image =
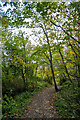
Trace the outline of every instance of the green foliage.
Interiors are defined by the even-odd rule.
[[[4,95],[2,103],[3,107],[2,105],[3,119],[4,119],[8,118],[6,119],[13,118],[19,118],[24,112],[24,111],[28,109],[28,104],[26,104],[30,102],[33,95],[38,91],[45,88],[50,87],[52,86],[47,83],[43,81],[41,82],[42,81],[38,81],[37,84],[36,88],[32,91],[30,89],[32,89],[30,86],[29,90],[30,91],[26,91],[22,93],[21,92],[18,96],[17,94],[14,98],[12,96],[8,97],[7,94]]]
[[[23,93],[19,95],[16,96],[14,100],[13,97],[11,97],[9,98],[6,94],[4,95],[3,104],[3,109],[2,107],[3,113],[3,119],[6,118],[12,118],[16,117],[14,118],[20,117],[22,113],[23,113],[26,108],[27,110],[27,101],[28,103],[30,99],[33,94],[34,93],[28,92],[24,92],[26,93]],[[24,104],[23,102],[24,100]]]
[[[60,91],[59,92],[55,94],[55,99],[53,99],[53,105],[54,105],[56,110],[58,114],[58,117],[61,118],[76,118],[80,117],[79,115],[80,107],[79,103],[77,97],[78,99],[78,86],[77,82],[73,81],[73,85],[69,82],[65,82],[62,86]]]
[[[2,46],[2,74],[3,98],[5,99],[3,102],[3,109],[4,115],[7,109],[9,113],[14,105],[15,105],[14,109],[12,111],[12,115],[15,116],[15,111],[19,112],[18,111],[19,107],[21,108],[20,102],[22,99],[18,98],[20,99],[18,109],[17,107],[14,99],[9,96],[14,96],[22,92],[27,90],[30,94],[28,95],[31,96],[31,92],[39,90],[45,87],[48,87],[48,83],[52,84],[53,81],[52,78],[53,75],[55,79],[58,84],[63,84],[62,91],[64,90],[65,91],[61,93],[63,98],[67,93],[66,89],[73,94],[74,90],[74,89],[70,87],[74,84],[73,83],[72,81],[72,85],[66,82],[70,79],[73,81],[73,79],[77,79],[78,84],[80,85],[79,79],[80,75],[80,53],[79,44],[80,46],[79,37],[79,24],[80,26],[79,19],[79,8],[80,2],[73,2],[69,4],[69,5],[64,2],[58,3],[60,2],[40,2],[36,3],[32,2],[31,3],[25,2],[23,3],[4,3],[3,7],[8,5],[6,4],[10,4],[13,9],[9,8],[5,13],[3,9],[2,12],[2,19],[1,17],[2,23],[2,42],[1,40]],[[60,98],[58,101],[59,107],[59,112],[65,116],[69,115],[70,117],[74,113],[73,117],[77,117],[75,111],[75,105],[74,106],[75,101],[73,101],[73,105],[71,107],[68,112],[67,108],[69,107],[69,103],[68,102],[67,106],[62,104],[66,104],[63,99],[63,102]],[[39,27],[39,31],[33,30],[31,30],[31,34],[30,34],[23,32],[21,28],[25,28],[25,32],[27,27],[30,31],[30,28],[35,28]],[[37,40],[38,45],[32,45],[30,39],[34,36],[37,36]],[[14,33],[12,29],[16,29],[15,28],[19,30],[20,29],[21,29],[18,33]],[[51,72],[51,61],[52,63],[52,68],[54,68],[54,76]],[[71,94],[70,92],[70,96],[68,96],[67,100],[71,103]],[[11,113],[7,114],[7,116],[10,117]],[[32,22],[30,22],[26,20],[30,20]],[[13,100],[13,103],[9,102]],[[73,108],[74,110],[73,112],[71,108]],[[69,114],[69,111],[71,111],[71,114]],[[70,99],[70,101],[68,100],[68,97]],[[66,81],[65,85],[64,81]],[[62,109],[66,108],[66,110]],[[22,98],[24,98],[24,95],[23,96]],[[27,100],[23,99],[25,101]]]

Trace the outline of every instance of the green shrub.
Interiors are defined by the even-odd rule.
[[[55,95],[55,99],[53,100],[54,102],[53,103],[56,108],[57,114],[58,112],[58,117],[63,118],[76,118],[80,117],[79,114],[80,109],[80,105],[77,100],[78,92],[78,83],[75,81],[74,80],[72,84],[68,81],[67,81],[62,85],[61,89],[62,87],[61,91],[57,92]],[[75,83],[75,87],[74,85]]]

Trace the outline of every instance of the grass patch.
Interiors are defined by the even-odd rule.
[[[56,93],[55,94],[54,98],[56,99],[53,99],[53,105],[54,105],[56,110],[58,114],[58,117],[61,118],[79,118],[80,116],[79,111],[80,113],[80,106],[79,102],[77,98],[78,98],[78,85],[76,81],[75,82],[74,80],[73,85],[68,82],[65,82],[61,88],[62,89],[58,92]]]

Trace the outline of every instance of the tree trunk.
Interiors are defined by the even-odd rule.
[[[53,67],[52,61],[50,61],[50,64],[52,75],[54,82],[56,93],[58,90],[57,85],[55,79]]]
[[[66,72],[68,76],[68,78],[72,84],[72,81],[69,75],[66,65],[65,65],[63,56],[59,48],[59,52],[63,62],[65,69]]]
[[[35,70],[35,77],[37,73],[38,63],[37,66]]]
[[[49,54],[50,58],[45,54],[48,59],[49,60],[51,69],[52,75],[54,82],[56,93],[58,90],[57,85],[55,79],[54,70],[53,70],[52,57],[52,53],[50,47],[50,43],[47,33],[44,29],[42,26],[42,28],[44,33],[47,39],[48,48],[49,50]]]
[[[24,90],[26,86],[24,73],[23,71],[23,67],[22,66],[21,73],[22,71],[22,76],[24,84]]]
[[[27,63],[26,58],[26,47],[24,42],[23,41],[24,53],[25,53],[23,57],[25,58],[24,62]],[[26,76],[27,72],[27,67],[25,65],[25,81],[27,84],[27,74]]]

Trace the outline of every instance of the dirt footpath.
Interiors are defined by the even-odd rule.
[[[28,110],[25,110],[25,112],[23,116],[25,118],[56,118],[57,116],[57,115],[54,109],[53,105],[53,101],[51,100],[53,100],[53,96],[55,91],[54,87],[50,87],[52,88],[48,88],[44,90],[42,90],[36,93],[32,98],[30,106],[29,105]]]

